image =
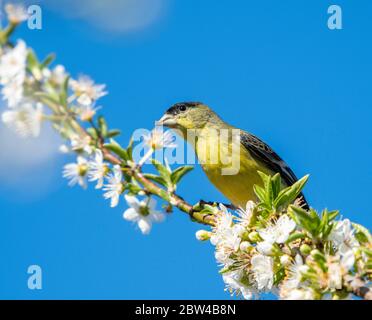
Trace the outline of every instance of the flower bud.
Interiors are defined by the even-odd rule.
[[[83,121],[88,122],[92,120],[96,113],[96,111],[94,109],[90,108],[86,108],[85,110],[81,112],[80,117],[81,121]]]
[[[287,266],[289,265],[291,261],[291,257],[290,256],[285,254],[286,255],[282,255],[280,258],[280,261],[283,266]]]
[[[312,257],[313,257],[315,261],[321,264],[325,262],[326,260],[324,254],[317,249],[315,249],[310,252],[310,253]]]
[[[70,151],[68,147],[69,146],[67,146],[64,144],[63,144],[59,147],[59,151],[62,153],[66,153],[65,154],[69,152]]]
[[[204,230],[201,230],[197,231],[195,235],[197,240],[201,241],[205,241],[210,239],[211,235],[211,232]]]
[[[241,242],[240,246],[240,250],[244,251],[248,251],[246,250],[251,247],[251,245],[248,241],[245,241]]]
[[[250,241],[255,242],[261,241],[260,240],[260,238],[258,232],[254,231],[250,233],[249,233],[248,237]]]
[[[306,244],[302,244],[300,247],[300,250],[301,254],[305,255],[305,256],[309,255],[311,251],[311,247],[310,246]]]

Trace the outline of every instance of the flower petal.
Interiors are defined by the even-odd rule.
[[[140,202],[135,196],[131,196],[126,194],[125,196],[124,194],[125,199],[129,206],[133,208],[134,209],[139,212],[140,210]]]
[[[123,218],[126,220],[131,221],[137,221],[139,219],[139,215],[137,211],[132,208],[127,209],[123,214]]]
[[[146,219],[142,218],[138,221],[138,225],[140,229],[143,234],[149,234],[151,230],[152,225],[150,221]]]

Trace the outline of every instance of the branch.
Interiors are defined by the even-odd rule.
[[[193,206],[192,206],[182,199],[175,194],[171,194],[166,191],[144,177],[141,172],[134,170],[132,173],[135,179],[143,185],[147,191],[158,196],[172,205],[176,207],[182,211],[186,213],[193,219],[200,223],[213,226],[215,223],[213,215],[208,214],[204,214],[199,211],[194,210]]]
[[[351,276],[346,276],[345,279],[350,287],[351,287],[353,293],[357,296],[363,299],[368,300],[372,300],[372,291],[370,287],[366,286],[365,282],[359,278]]]
[[[172,205],[176,207],[183,212],[188,214],[191,218],[202,224],[209,225],[213,226],[215,224],[214,217],[209,214],[204,214],[196,210],[194,210],[193,206],[188,203],[173,193],[168,192],[143,176],[139,169],[128,170],[127,174],[133,177],[142,184],[146,191],[159,197],[168,202]],[[100,146],[106,160],[115,165],[121,165],[122,161],[101,145]]]

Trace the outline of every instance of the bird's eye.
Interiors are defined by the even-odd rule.
[[[186,111],[186,106],[185,105],[181,105],[180,107],[179,105],[179,110],[182,112]]]

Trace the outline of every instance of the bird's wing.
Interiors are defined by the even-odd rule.
[[[241,131],[240,136],[240,140],[242,144],[250,153],[252,157],[266,165],[269,169],[275,173],[279,173],[281,177],[289,187],[298,180],[294,173],[282,159],[265,143],[257,137],[247,132]]]

